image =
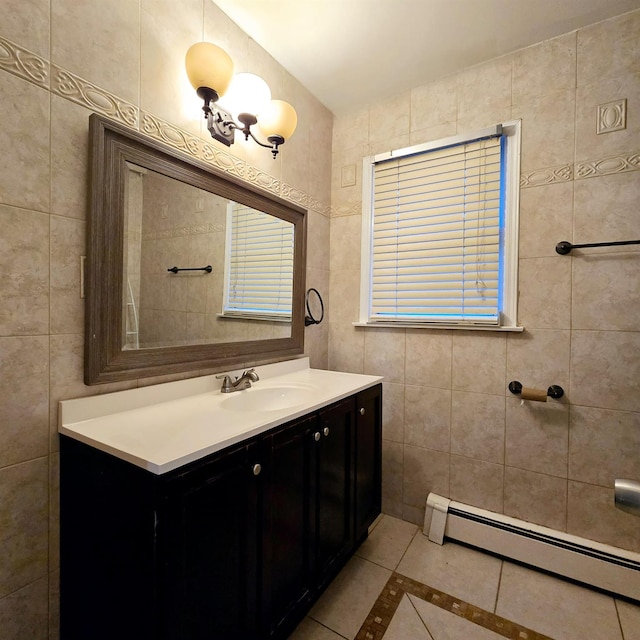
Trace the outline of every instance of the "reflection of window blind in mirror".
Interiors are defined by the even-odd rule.
[[[497,136],[377,163],[374,168],[371,303],[370,317],[379,320],[402,320],[440,322],[470,321],[498,323],[501,259],[502,147],[501,137]]]
[[[291,320],[293,276],[293,224],[232,201],[228,207],[227,224],[227,258],[223,315],[259,318]]]

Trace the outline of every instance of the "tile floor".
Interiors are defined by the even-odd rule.
[[[383,516],[360,548],[291,636],[290,640],[463,640],[497,640],[505,637],[520,640],[640,640],[640,603],[633,604],[451,542],[440,546],[429,541],[415,525],[389,516]]]

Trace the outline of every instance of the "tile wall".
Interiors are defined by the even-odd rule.
[[[421,524],[427,494],[432,491],[452,499],[620,547],[640,551],[640,521],[613,507],[613,482],[616,477],[640,478],[640,250],[633,246],[591,250],[560,257],[554,248],[561,239],[579,243],[640,239],[640,10],[535,45],[336,119],[334,126],[331,229],[329,364],[334,369],[384,375],[383,511]],[[356,328],[360,271],[361,158],[510,120],[522,118],[519,289],[519,321],[526,329],[521,333]],[[533,387],[563,386],[567,395],[559,402],[521,404],[506,388],[511,379]],[[613,125],[625,99],[627,128],[596,134],[598,120]]]
[[[83,385],[83,302],[80,297],[80,256],[85,253],[88,116],[95,111],[141,131],[309,209],[307,284],[329,294],[329,229],[332,114],[208,0],[181,0],[179,11],[171,0],[84,0],[35,0],[28,2],[4,0],[0,28],[0,273],[0,444],[0,640],[58,639],[58,480],[57,405],[60,400],[171,380],[160,378],[89,387]],[[199,101],[184,75],[184,54],[190,45],[202,39],[217,42],[233,56],[238,71],[250,70],[266,79],[275,95],[294,104],[299,114],[299,128],[274,162],[269,152],[240,142],[229,149],[212,141],[203,129]],[[306,344],[313,366],[327,367],[328,323],[307,329]]]

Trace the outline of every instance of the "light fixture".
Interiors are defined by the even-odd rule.
[[[188,77],[197,94],[204,102],[203,110],[207,121],[207,128],[214,139],[228,146],[234,143],[236,129],[240,130],[245,136],[246,141],[250,137],[261,146],[270,149],[275,160],[280,147],[294,133],[297,123],[297,116],[294,108],[286,102],[279,100],[271,100],[271,92],[266,82],[254,74],[244,73],[233,75],[234,69],[233,61],[225,51],[212,43],[200,42],[191,46],[186,55],[185,64]],[[250,128],[256,124],[266,138],[269,144],[262,142],[256,137]],[[225,107],[215,103],[225,95]]]

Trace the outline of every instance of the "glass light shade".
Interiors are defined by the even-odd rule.
[[[256,116],[263,111],[269,104],[271,100],[271,91],[268,85],[263,79],[256,75],[249,73],[238,73],[233,78],[224,99],[224,108],[230,112],[236,120],[241,112]]]
[[[278,135],[286,140],[291,137],[295,130],[297,125],[297,114],[295,110],[289,103],[279,100],[272,100],[269,106],[264,112],[260,114],[258,125],[262,133],[268,138],[269,136]]]
[[[206,87],[215,90],[219,97],[225,94],[233,77],[234,65],[230,56],[221,48],[211,43],[201,42],[191,46],[187,52],[185,60],[186,69],[189,80],[194,88]]]

